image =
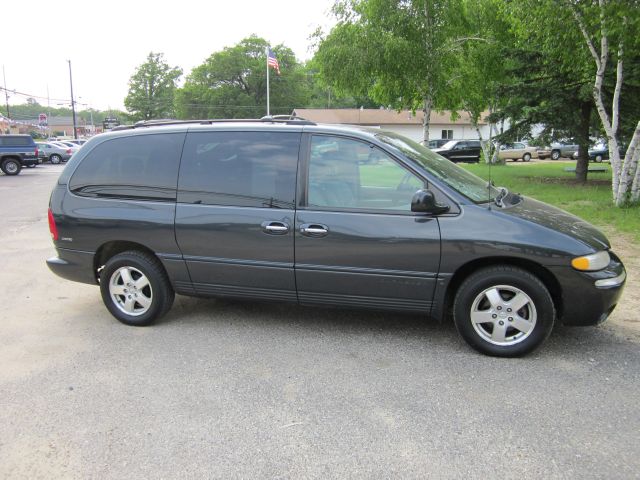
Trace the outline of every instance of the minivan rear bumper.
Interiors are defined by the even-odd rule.
[[[577,326],[587,326],[596,325],[605,321],[614,310],[622,293],[626,278],[626,272],[623,265],[616,256],[612,254],[612,261],[606,269],[596,272],[579,272],[570,267],[557,268],[554,272],[562,287],[562,310],[560,320],[564,325]]]
[[[96,276],[93,271],[93,254],[89,252],[85,252],[65,249],[58,249],[58,256],[49,258],[46,262],[50,270],[57,275],[65,279],[77,282],[92,284],[97,284]]]

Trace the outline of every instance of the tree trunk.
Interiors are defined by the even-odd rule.
[[[588,150],[589,146],[589,130],[592,107],[592,101],[585,101],[581,103],[579,132],[577,140],[579,145],[578,158],[576,164],[576,180],[584,184],[587,180],[589,160]]]
[[[472,124],[476,131],[480,142],[484,158],[486,163],[490,163],[492,161],[491,152],[491,135],[488,141],[484,140],[480,129],[477,120],[469,114]]]
[[[627,149],[621,171],[618,193],[616,197],[616,205],[620,206],[627,202],[634,203],[638,201],[640,196],[640,168],[638,168],[638,163],[640,156],[640,122],[638,122],[633,136]]]
[[[430,115],[432,108],[432,97],[425,97],[424,100],[423,111],[424,115],[423,124],[423,141],[425,146],[428,146],[429,138],[430,119]]]

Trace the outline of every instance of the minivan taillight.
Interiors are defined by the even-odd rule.
[[[38,157],[39,153],[39,151],[37,147],[35,149],[35,156]]]
[[[58,240],[58,233],[53,214],[51,208],[49,208],[48,211],[48,220],[50,232],[53,240],[56,241]]]
[[[73,153],[71,152],[73,151],[69,148],[70,149],[67,149],[66,153],[69,154]]]

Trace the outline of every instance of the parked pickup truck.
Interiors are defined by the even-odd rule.
[[[15,175],[19,174],[23,166],[34,166],[42,162],[38,156],[38,150],[33,138],[29,135],[0,135],[0,169],[7,175]]]
[[[542,159],[550,157],[553,160],[557,160],[562,157],[567,158],[572,158],[573,154],[578,151],[578,145],[566,142],[556,142],[549,147],[537,149],[538,158]]]

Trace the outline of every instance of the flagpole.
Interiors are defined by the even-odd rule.
[[[270,110],[269,83],[269,47],[267,46],[265,51],[266,55],[266,59],[267,79],[267,116],[270,116]]]

